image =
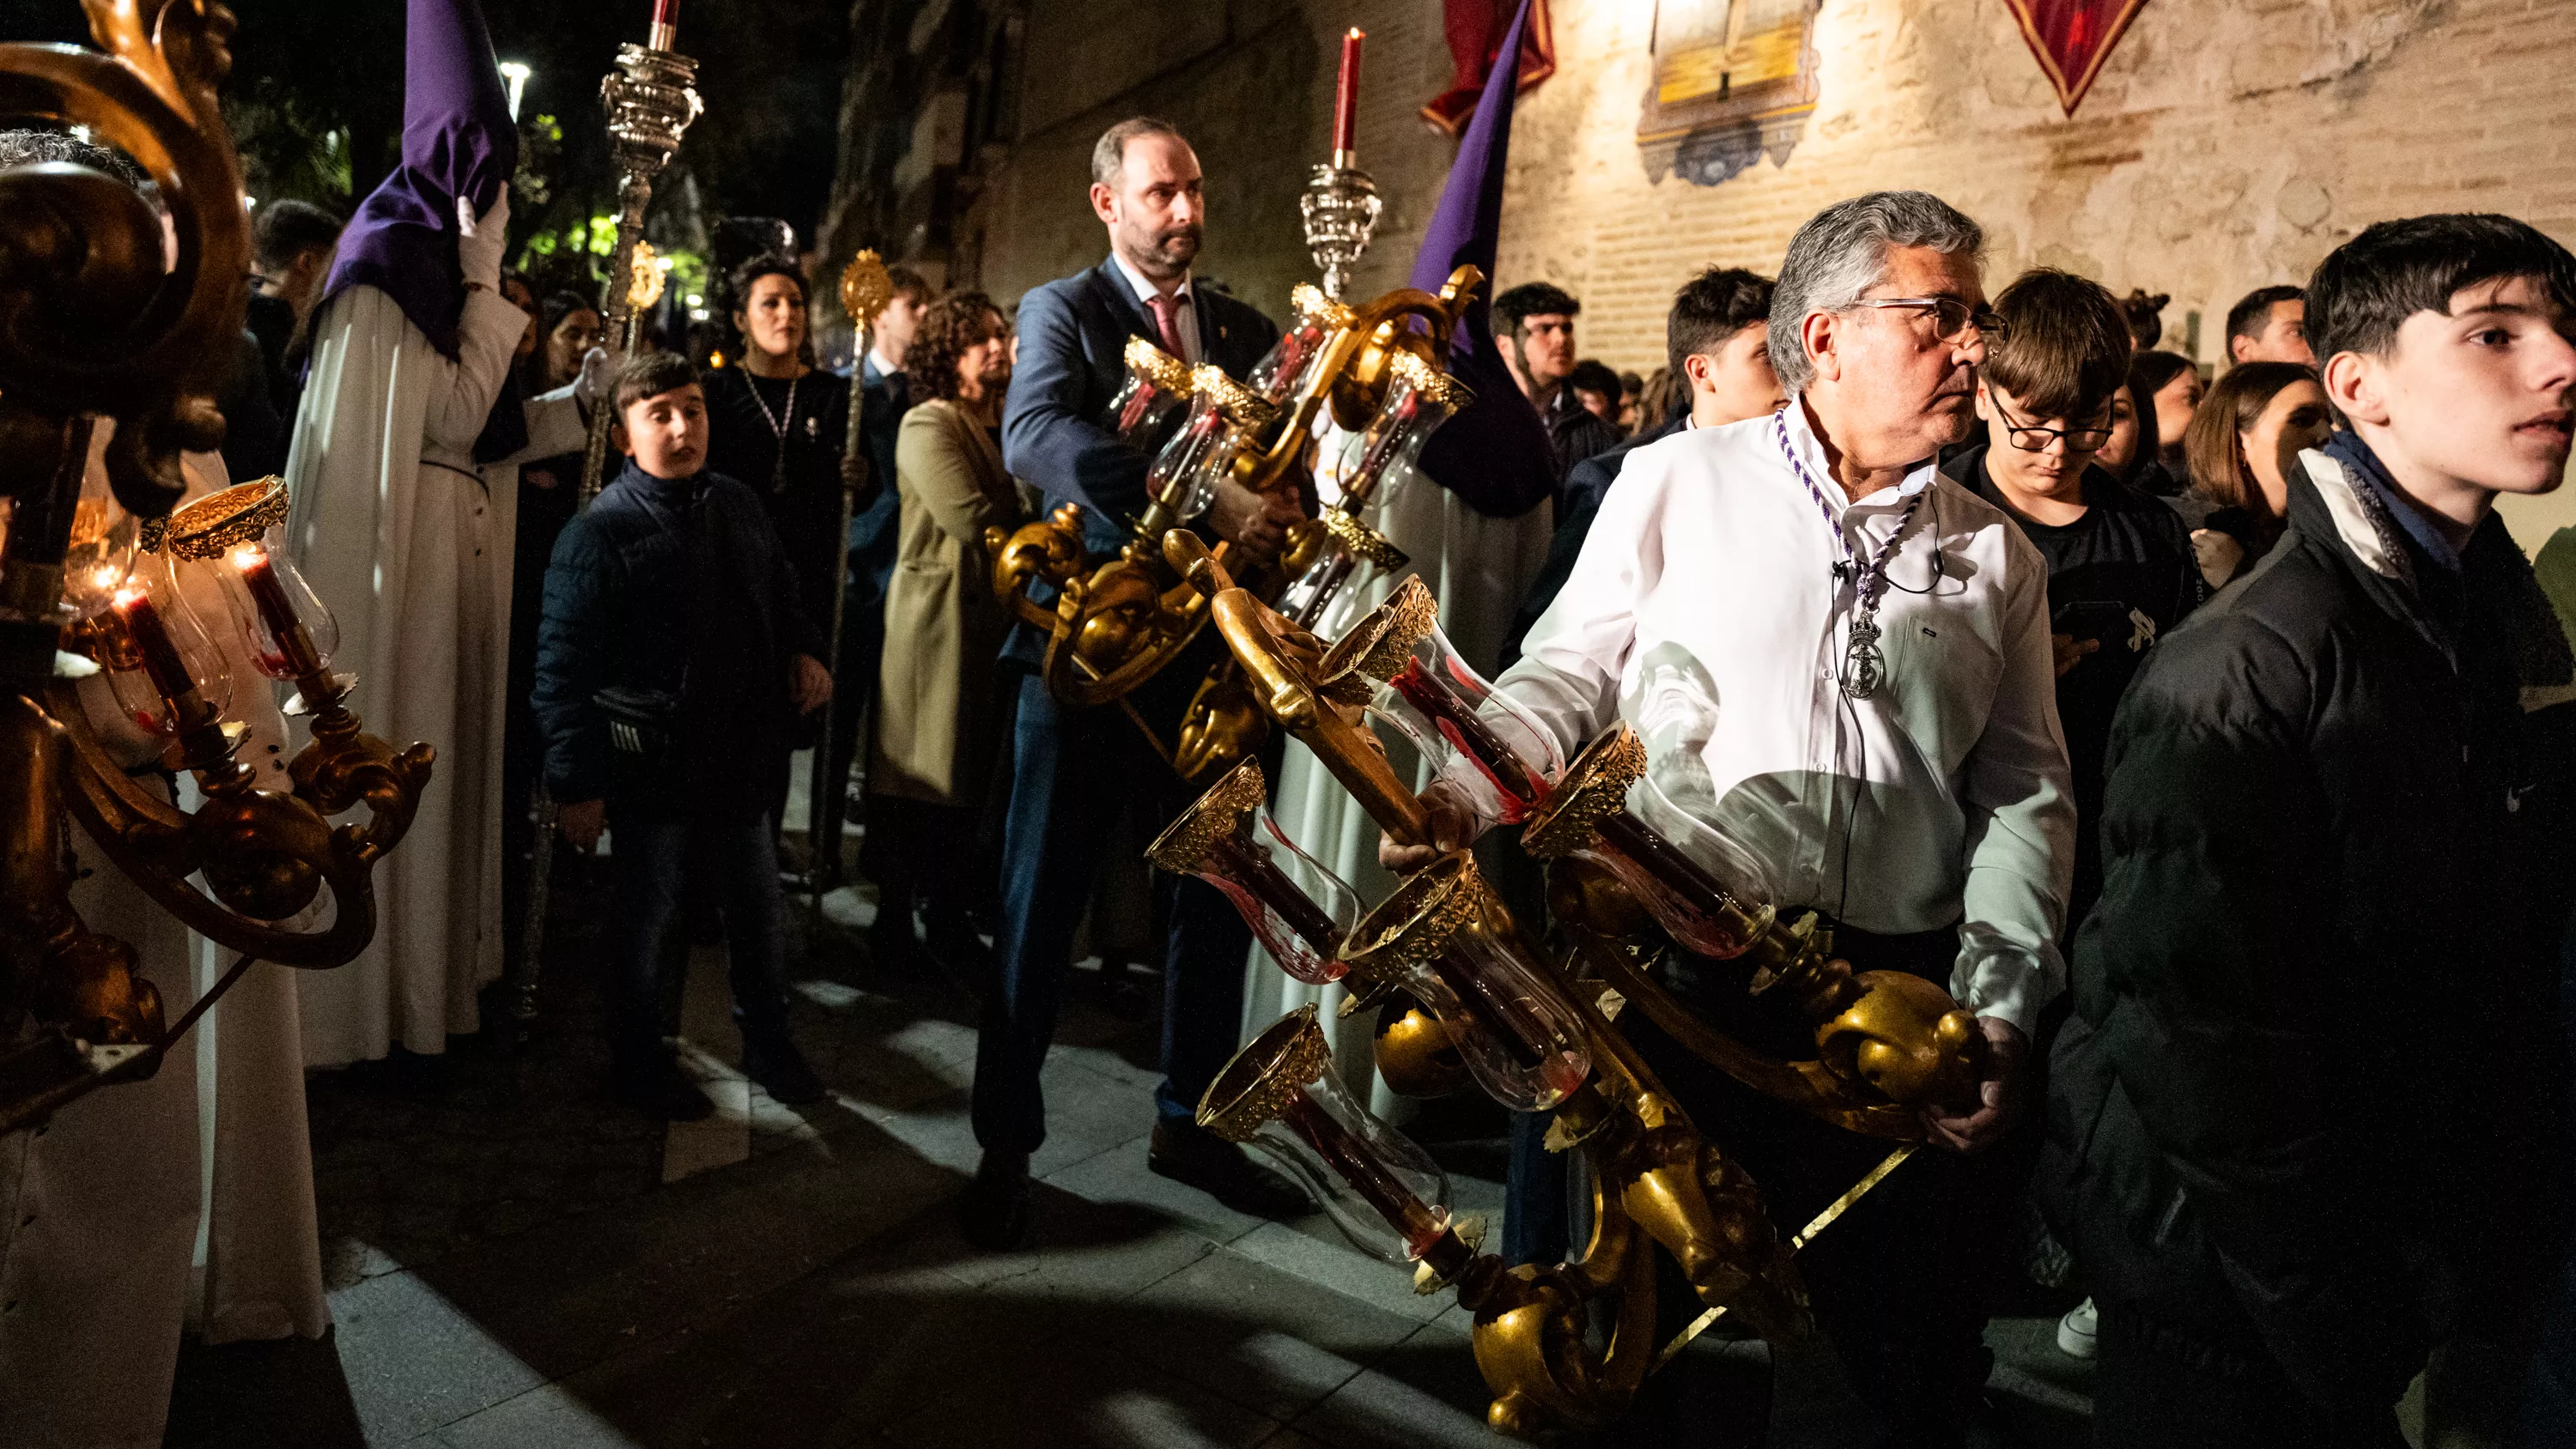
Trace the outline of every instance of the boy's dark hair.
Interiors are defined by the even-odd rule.
[[[685,356],[666,352],[651,352],[629,359],[617,372],[613,395],[615,413],[621,420],[628,408],[639,402],[683,387],[699,384],[698,371]]]
[[[277,199],[262,207],[254,228],[254,253],[257,264],[266,270],[282,270],[292,264],[299,255],[312,250],[329,251],[335,247],[343,226],[340,218],[318,206],[292,199]]]
[[[2303,299],[2303,289],[2297,285],[2281,284],[2258,288],[2239,300],[2229,311],[2226,322],[2228,356],[2231,361],[2234,355],[2233,343],[2238,338],[2256,339],[2268,327],[2272,310],[2278,303]]]
[[[1580,301],[1559,287],[1547,282],[1532,282],[1522,284],[1503,292],[1494,299],[1491,310],[1494,319],[1516,344],[1520,338],[1525,320],[1531,316],[1560,314],[1570,317],[1580,314]]]
[[[906,355],[904,370],[913,400],[949,400],[959,395],[961,386],[956,363],[975,344],[996,336],[1008,336],[1009,324],[996,303],[981,291],[953,292],[928,307],[920,318],[917,333]]]
[[[753,286],[763,277],[775,275],[788,279],[796,288],[800,299],[807,297],[808,287],[804,273],[794,260],[778,253],[766,253],[748,259],[735,269],[729,279],[730,294],[736,310],[747,308]]]
[[[2127,378],[2133,348],[2128,322],[2115,298],[2097,282],[2052,268],[2034,268],[2016,279],[1996,298],[1995,307],[2005,326],[2002,338],[1990,339],[1983,377],[2010,394],[2022,413],[2036,418],[2088,418],[2102,408]]]
[[[2439,214],[2373,224],[2327,255],[2308,284],[2307,334],[2320,364],[2341,351],[2384,356],[2393,345],[2401,324],[2418,311],[2449,315],[2453,296],[2464,287],[2528,276],[2561,308],[2576,315],[2576,260],[2564,246],[2523,221],[2497,214]]]
[[[933,298],[933,289],[920,272],[907,266],[897,264],[886,269],[892,296],[909,297],[917,306],[928,305]]]
[[[1619,375],[1599,359],[1584,359],[1577,362],[1567,379],[1567,385],[1579,391],[1598,393],[1615,405],[1621,400],[1623,391]]]
[[[1695,355],[1712,355],[1746,326],[1768,322],[1774,289],[1773,281],[1747,269],[1710,267],[1695,276],[1676,293],[1667,321],[1668,368],[1676,375],[1682,374],[1685,358]]]

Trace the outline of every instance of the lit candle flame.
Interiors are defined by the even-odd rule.
[[[256,543],[242,545],[234,549],[228,557],[228,561],[238,570],[247,571],[266,561],[264,550]]]

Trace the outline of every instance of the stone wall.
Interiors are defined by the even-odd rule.
[[[1984,222],[1991,234],[1990,287],[2037,262],[2172,296],[2165,346],[2183,348],[2197,312],[2197,356],[2220,356],[2225,308],[2254,285],[2302,279],[2323,253],[2373,219],[2446,209],[2502,210],[2576,240],[2576,111],[2565,82],[2576,56],[2576,6],[2544,0],[2153,0],[2143,7],[2075,118],[2066,120],[2004,6],[1992,0],[1826,0],[1815,26],[1819,103],[1785,164],[1765,159],[1714,187],[1650,174],[1635,139],[1655,6],[1642,0],[1554,0],[1558,74],[1520,99],[1499,264],[1501,285],[1548,278],[1582,297],[1581,352],[1644,371],[1661,361],[1662,314],[1677,283],[1711,262],[1773,270],[1791,231],[1823,203],[1868,189],[1908,185],[1933,190]],[[1210,176],[1211,226],[1202,271],[1276,314],[1289,284],[1312,274],[1297,240],[1295,193],[1328,144],[1334,43],[1346,24],[1370,32],[1360,146],[1390,205],[1354,289],[1364,295],[1402,279],[1455,147],[1413,117],[1450,68],[1432,0],[1275,0],[1170,8],[1160,31],[1140,30],[1132,7],[1103,0],[1031,0],[1021,134],[979,209],[983,282],[1005,297],[1099,257],[1102,234],[1080,199],[1089,143],[1107,123],[1136,110],[1167,113],[1194,137]],[[2576,493],[2549,513],[2576,523]]]

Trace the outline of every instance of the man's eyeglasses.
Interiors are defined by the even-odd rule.
[[[2098,452],[2110,439],[2113,429],[2107,417],[2100,426],[2073,428],[2049,428],[2024,423],[2007,409],[1989,387],[1985,394],[2005,424],[2004,430],[2016,449],[2033,453],[2044,452],[2052,440],[2062,440],[2068,453]]]
[[[1856,300],[1852,305],[1859,308],[1899,308],[1929,312],[1935,321],[1935,337],[1942,341],[1956,341],[1972,325],[1988,343],[2003,341],[2007,330],[2002,318],[1989,307],[1971,307],[1959,299],[1948,297],[1912,297],[1908,298],[1865,298]]]

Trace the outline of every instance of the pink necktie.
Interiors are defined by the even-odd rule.
[[[1169,355],[1184,362],[1188,361],[1177,323],[1177,301],[1172,297],[1156,292],[1147,299],[1147,306],[1153,315],[1160,334],[1160,344]]]

